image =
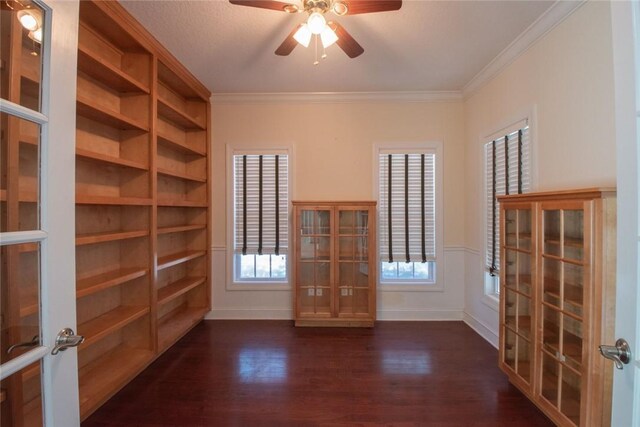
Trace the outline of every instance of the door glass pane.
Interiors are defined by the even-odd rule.
[[[314,263],[308,262],[299,262],[298,265],[298,283],[302,286],[314,286]]]
[[[357,263],[356,266],[355,278],[355,282],[356,286],[361,287],[369,287],[369,263]]]
[[[0,232],[35,230],[39,229],[39,192],[40,126],[32,122],[1,113],[0,118],[0,163]]]
[[[518,253],[518,290],[526,295],[531,295],[531,268],[530,255],[521,253]]]
[[[564,210],[564,257],[568,259],[579,260],[583,260],[584,229],[583,225],[584,221],[584,214],[582,210]]]
[[[301,235],[308,235],[313,234],[315,212],[310,210],[302,210],[300,214],[301,230]]]
[[[504,358],[504,363],[511,367],[515,372],[516,366],[516,362],[515,364],[516,356],[516,334],[508,328],[504,328],[505,343]]]
[[[568,364],[576,369],[581,369],[582,359],[582,323],[566,315],[563,318],[563,360]]]
[[[531,250],[531,210],[518,210],[518,248],[527,251]]]
[[[368,289],[356,288],[354,291],[354,312],[357,314],[367,314],[369,311],[369,293]]]
[[[517,330],[520,335],[528,339],[532,338],[531,337],[531,299],[522,295],[518,295],[518,328]]]
[[[2,68],[0,83],[0,93],[2,98],[36,111],[40,111],[41,76],[42,62],[41,42],[44,33],[43,28],[44,22],[42,9],[36,4],[28,0],[20,1],[8,1],[3,4],[0,13],[0,26],[2,33],[2,45],[0,49]]]
[[[329,314],[331,311],[331,294],[329,288],[316,288],[316,313],[320,313]]]
[[[545,306],[543,309],[543,346],[545,350],[559,358],[560,358],[559,350],[560,330],[560,316],[557,311]]]
[[[41,393],[42,387],[40,362],[36,362],[6,378],[0,384],[0,420],[2,426],[11,427],[25,426],[26,427],[34,427],[43,425],[42,412],[42,402]]]
[[[560,406],[561,412],[569,418],[576,425],[580,425],[580,402],[581,378],[569,369],[563,367],[562,372],[562,388]]]
[[[339,237],[339,260],[354,260],[354,237]]]
[[[356,260],[368,260],[368,237],[355,237],[355,251],[354,255]]]
[[[354,234],[354,211],[343,211],[345,210],[339,212],[339,234]]]
[[[517,252],[513,250],[507,249],[505,252],[505,259],[504,264],[505,272],[506,286],[513,289],[517,289],[517,279],[516,275],[517,271]]]
[[[314,234],[324,234],[328,235],[330,232],[330,211],[326,210],[322,210],[320,211],[316,211],[316,216]]]
[[[39,242],[26,244],[3,246],[0,251],[0,283],[1,293],[0,316],[2,320],[1,328],[3,336],[0,344],[1,362],[4,363],[21,355],[39,344],[40,334],[40,304],[39,291],[40,287],[39,266],[40,251]]]
[[[584,267],[572,264],[566,263],[564,265],[564,310],[582,317],[583,311],[583,271]]]
[[[560,372],[560,365],[555,359],[543,353],[542,370],[542,382],[541,395],[554,406],[558,407],[558,383]]]
[[[302,237],[300,240],[300,260],[313,260],[315,257],[315,244],[316,238],[312,237]]]
[[[561,233],[560,212],[559,210],[546,210],[543,217],[544,221],[544,253],[557,256],[561,256],[560,237]]]
[[[325,262],[321,263],[315,263],[316,269],[316,279],[315,286],[324,286],[328,287],[330,284],[330,264]]]
[[[339,314],[352,314],[354,310],[353,309],[353,299],[354,291],[353,287],[349,286],[339,286]]]
[[[512,291],[507,289],[505,293],[505,324],[514,330],[516,330],[516,324],[517,302],[517,294]]]
[[[327,261],[330,260],[330,249],[331,237],[317,237],[313,239],[317,242],[316,244],[316,260],[323,260]]]
[[[544,301],[559,308],[561,307],[560,296],[560,282],[562,266],[561,262],[543,257],[543,289],[544,293],[543,298]]]
[[[339,286],[346,286],[353,285],[353,272],[354,264],[347,262],[340,262],[339,265],[339,273],[338,282]]]
[[[528,341],[518,336],[518,355],[517,372],[525,381],[530,382],[531,376],[531,370],[532,366],[530,362],[531,360],[530,354],[531,348]]]
[[[354,211],[355,219],[355,234],[364,235],[368,234],[368,211],[364,210],[364,211]]]

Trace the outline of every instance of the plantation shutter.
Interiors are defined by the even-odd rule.
[[[381,260],[385,262],[424,262],[436,260],[435,214],[435,152],[399,154],[379,154],[380,203],[379,207],[380,217],[380,250]]]
[[[234,249],[235,253],[260,255],[273,254],[278,255],[287,252],[288,246],[288,155],[234,155],[235,217],[235,240]]]
[[[495,196],[510,194],[520,194],[530,190],[530,151],[529,128],[524,122],[518,125],[518,129],[511,131],[503,136],[485,144],[485,162],[486,168],[485,172],[486,182],[487,222],[486,227],[487,233],[486,268],[493,276],[498,273],[500,266],[500,239],[499,235],[500,221],[500,206]]]

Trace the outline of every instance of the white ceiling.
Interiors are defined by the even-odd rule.
[[[306,14],[290,15],[282,12],[232,5],[225,0],[195,1],[173,0],[167,1],[129,0],[120,2],[202,82],[214,93],[337,92],[438,91],[459,91],[519,35],[553,5],[554,1],[439,1],[405,0],[400,11],[339,17],[332,15],[331,19],[339,22],[366,50],[359,58],[351,59],[336,45],[327,49],[328,57],[315,67],[313,45],[306,49],[298,45],[288,57],[275,56],[274,51],[296,25],[305,19]]]

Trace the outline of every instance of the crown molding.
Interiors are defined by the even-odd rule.
[[[585,0],[558,0],[502,51],[462,88],[462,92],[464,99],[468,98],[524,53],[535,43],[562,22],[587,1]]]
[[[314,104],[331,103],[391,102],[408,103],[441,102],[451,102],[463,100],[462,92],[458,91],[400,91],[398,92],[293,92],[271,93],[214,93],[211,97],[212,104],[253,104],[276,103],[310,103]]]

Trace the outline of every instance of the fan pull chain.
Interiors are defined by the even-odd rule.
[[[313,65],[317,65],[319,64],[318,55],[318,36],[316,35],[314,36],[315,42],[315,60]]]

